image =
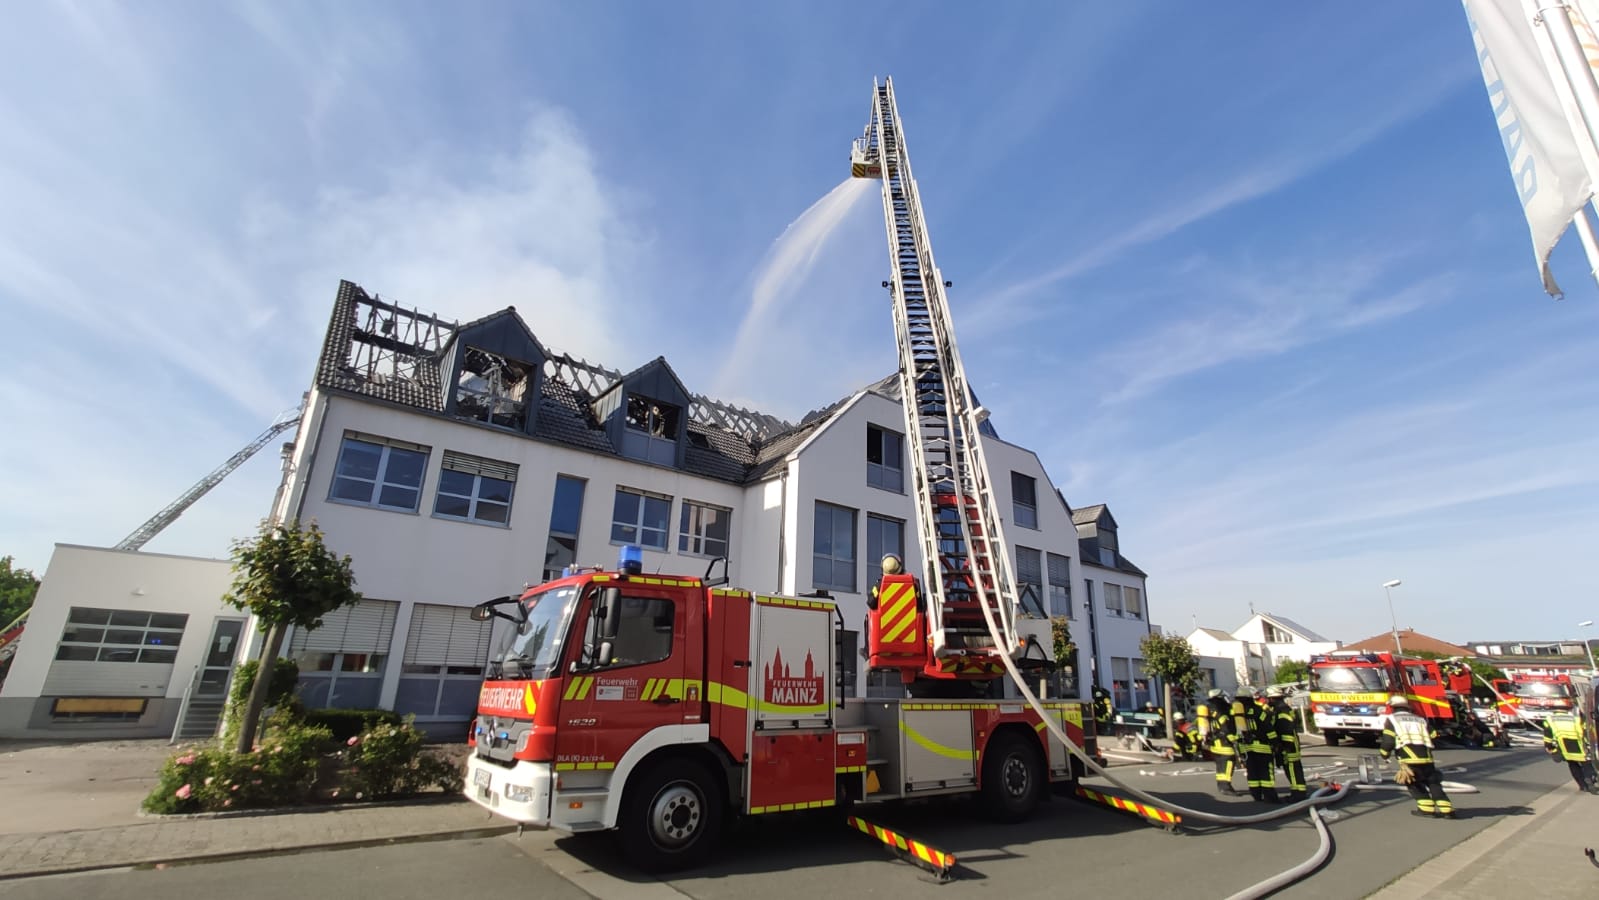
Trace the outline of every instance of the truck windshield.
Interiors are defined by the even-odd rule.
[[[1551,698],[1572,696],[1569,686],[1560,683],[1538,682],[1529,682],[1516,685],[1515,694],[1524,697]]]
[[[519,629],[511,633],[502,648],[493,658],[502,665],[506,677],[539,679],[551,676],[561,655],[562,640],[578,593],[578,586],[566,586],[535,594],[526,600],[527,620]]]
[[[1312,667],[1310,674],[1311,690],[1321,692],[1387,692],[1391,686],[1386,671],[1380,668],[1363,666]]]

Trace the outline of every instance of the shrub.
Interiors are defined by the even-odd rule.
[[[194,748],[178,751],[164,763],[155,788],[142,804],[146,811],[165,814],[290,805],[308,800],[317,775],[319,755],[332,743],[328,729],[300,724],[290,712],[283,711],[266,720],[261,742],[253,753],[241,754],[214,748]]]
[[[382,723],[348,739],[344,757],[348,767],[344,779],[345,789],[359,799],[376,799],[418,793],[432,786],[448,792],[460,791],[462,782],[459,766],[423,750],[424,736],[413,727],[413,716],[408,716],[400,723]]]
[[[307,723],[327,728],[336,741],[342,742],[381,725],[399,726],[407,720],[391,710],[377,709],[351,709],[325,708],[309,710],[304,713],[304,718]]]

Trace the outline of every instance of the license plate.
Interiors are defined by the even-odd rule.
[[[474,772],[474,785],[478,787],[486,789],[490,787],[492,779],[492,774],[488,771],[483,769],[479,769]]]

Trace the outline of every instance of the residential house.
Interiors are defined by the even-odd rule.
[[[1269,613],[1254,613],[1247,621],[1230,633],[1211,628],[1197,628],[1188,637],[1189,643],[1201,657],[1210,657],[1229,661],[1238,685],[1250,687],[1268,685],[1274,682],[1277,668],[1286,661],[1308,662],[1312,656],[1340,649],[1340,642],[1330,640],[1287,617]]]
[[[1146,700],[1162,704],[1163,690],[1145,669],[1139,643],[1154,630],[1148,618],[1146,574],[1122,553],[1118,524],[1105,503],[1074,509],[1071,514],[1077,530],[1079,554],[1083,568],[1084,600],[1088,624],[1087,646],[1090,651],[1091,670],[1085,673],[1094,683],[1109,690],[1118,709],[1140,707]]]

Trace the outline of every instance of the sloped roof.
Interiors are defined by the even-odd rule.
[[[1198,629],[1211,637],[1221,641],[1234,641],[1239,640],[1231,634],[1222,630],[1213,628],[1202,627]]]
[[[1407,652],[1421,651],[1450,656],[1478,656],[1475,651],[1417,632],[1412,629],[1403,629],[1398,632],[1401,648]],[[1392,632],[1382,633],[1342,647],[1346,651],[1359,651],[1390,652],[1393,648],[1394,641]]]
[[[1259,613],[1262,617],[1285,629],[1294,633],[1308,641],[1317,642],[1332,643],[1332,641],[1288,618],[1273,613]]]
[[[1091,525],[1096,524],[1100,515],[1106,508],[1106,504],[1096,504],[1075,509],[1071,512],[1074,525]]]

